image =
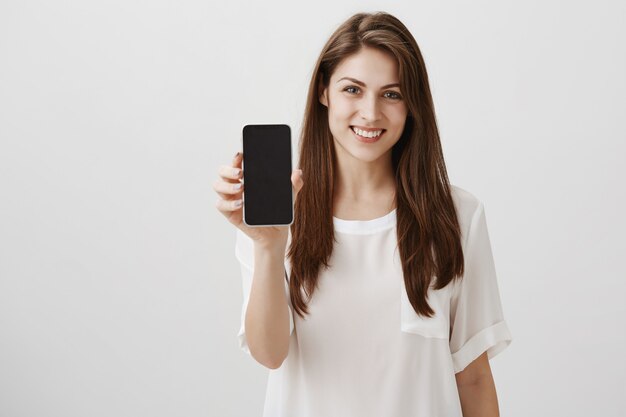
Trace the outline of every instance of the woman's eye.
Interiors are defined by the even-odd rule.
[[[398,100],[402,99],[402,98],[399,93],[393,91],[389,91],[385,93],[385,95],[389,94],[392,96],[388,97],[390,96],[387,97],[390,98],[394,100]],[[359,88],[354,86],[349,86],[343,89],[343,90],[351,93],[353,95],[352,90],[359,90]]]
[[[402,98],[398,93],[391,91],[387,92],[390,93],[391,93],[392,96],[390,98],[397,100],[401,99]]]

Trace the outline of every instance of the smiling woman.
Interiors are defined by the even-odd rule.
[[[403,132],[408,110],[399,90],[400,84],[398,80],[398,64],[392,54],[378,48],[365,46],[356,53],[344,59],[337,67],[330,78],[329,85],[324,87],[320,95],[320,102],[327,107],[332,103],[332,110],[329,114],[328,124],[336,144],[335,148],[339,166],[362,166],[362,162],[376,161],[396,144]],[[341,188],[350,188],[348,184],[339,181],[336,198],[341,198]],[[389,174],[391,166],[384,168],[378,163]],[[376,146],[364,146],[360,144],[376,144]]]
[[[341,25],[326,43],[315,65],[310,84],[300,142],[299,166],[302,171],[301,181],[292,179],[296,192],[294,219],[286,243],[269,244],[252,239],[240,221],[239,208],[230,208],[230,219],[237,219],[236,257],[240,261],[244,298],[239,336],[240,347],[270,369],[264,416],[458,417],[498,415],[497,399],[488,361],[506,348],[512,340],[501,306],[483,203],[470,192],[449,183],[424,62],[416,42],[406,27],[394,16],[381,12],[356,14]]]

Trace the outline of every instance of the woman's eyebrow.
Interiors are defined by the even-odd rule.
[[[366,84],[361,81],[358,80],[350,77],[344,77],[340,79],[337,82],[344,80],[349,80],[363,87],[366,87]],[[383,89],[393,87],[398,87],[401,85],[398,83],[391,83],[393,84],[388,84],[384,86],[381,87],[381,89]]]

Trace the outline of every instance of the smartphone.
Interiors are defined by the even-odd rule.
[[[292,163],[291,128],[285,124],[249,124],[244,126],[242,130],[243,168],[243,220],[246,225],[258,227],[288,225],[292,224],[294,216],[293,210],[294,202],[293,190],[291,181]]]

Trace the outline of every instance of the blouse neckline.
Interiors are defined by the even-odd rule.
[[[335,231],[351,234],[369,234],[384,230],[390,229],[396,225],[396,207],[392,211],[384,215],[373,219],[365,220],[351,220],[341,219],[333,216],[333,222]]]

